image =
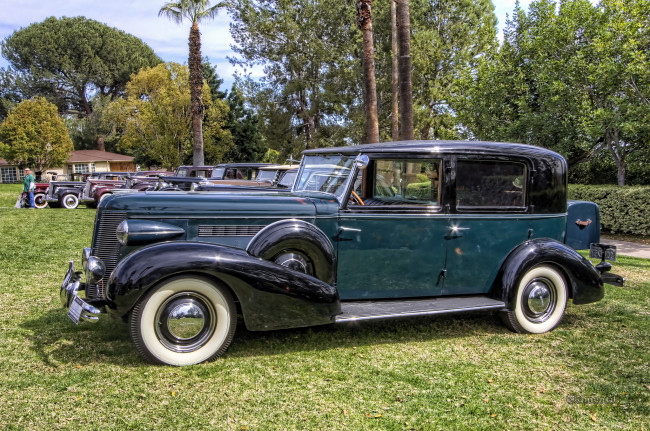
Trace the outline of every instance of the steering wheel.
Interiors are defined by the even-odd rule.
[[[359,195],[354,191],[352,191],[350,196],[350,200],[352,203],[356,203],[355,202],[362,206],[365,205],[363,201]]]

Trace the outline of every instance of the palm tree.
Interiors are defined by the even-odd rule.
[[[399,108],[401,116],[401,136],[402,140],[410,140],[414,139],[413,103],[412,98],[411,64],[410,49],[410,7],[409,0],[398,0],[397,9],[397,18],[399,45],[399,65],[400,87],[400,104]]]
[[[372,18],[372,6],[373,0],[357,0],[356,4],[357,14],[357,23],[363,34],[363,61],[364,83],[364,90],[366,109],[366,136],[365,143],[374,143],[379,142],[379,131],[377,111],[377,99],[375,74],[374,53]]]
[[[180,25],[185,18],[192,23],[189,36],[189,54],[188,65],[190,75],[189,79],[191,99],[193,145],[193,165],[204,165],[204,160],[202,123],[204,111],[204,106],[202,100],[202,91],[203,83],[200,34],[198,24],[201,21],[214,18],[217,14],[219,9],[227,6],[228,2],[220,2],[213,6],[209,6],[210,0],[182,0],[175,2],[167,2],[159,11],[159,16],[165,16]]]

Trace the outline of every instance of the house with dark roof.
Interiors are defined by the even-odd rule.
[[[133,162],[134,157],[110,152],[95,150],[80,150],[72,152],[64,167],[52,167],[43,172],[34,172],[38,181],[42,181],[51,180],[54,176],[58,177],[63,176],[68,177],[76,173],[119,171],[124,172],[131,172],[137,170]],[[22,181],[23,173],[20,166],[9,164],[5,159],[0,159],[0,183],[13,183]]]

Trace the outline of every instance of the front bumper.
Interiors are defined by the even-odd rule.
[[[63,307],[68,310],[67,316],[77,325],[80,321],[97,322],[102,311],[103,304],[87,301],[79,296],[79,292],[86,290],[86,283],[81,282],[82,271],[75,271],[74,264],[71,260],[60,290],[60,297]]]

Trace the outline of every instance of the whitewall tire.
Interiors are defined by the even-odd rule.
[[[79,201],[78,196],[72,193],[68,193],[68,194],[63,195],[60,200],[60,205],[65,208],[68,209],[74,209],[78,207],[79,203]]]
[[[153,363],[179,366],[195,364],[215,359],[225,352],[233,339],[236,327],[236,308],[231,294],[226,288],[206,278],[195,276],[179,276],[166,281],[155,287],[136,304],[129,319],[130,333],[138,351],[149,361]]]
[[[518,285],[514,309],[503,313],[502,320],[511,330],[521,333],[533,333],[537,334],[547,332],[555,328],[559,323],[564,315],[568,300],[568,291],[566,282],[563,276],[555,267],[547,265],[541,265],[533,268],[525,274]]]

